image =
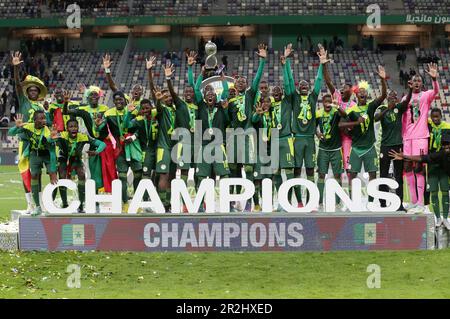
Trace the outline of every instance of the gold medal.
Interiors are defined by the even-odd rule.
[[[398,109],[396,107],[394,110],[394,113],[398,113]]]
[[[211,136],[213,133],[213,129],[211,128],[210,127],[208,131]]]
[[[307,119],[303,119],[302,123],[305,125],[308,124],[308,120]]]
[[[242,116],[242,120],[245,121],[247,118],[245,114]]]
[[[282,124],[278,124],[277,127],[277,129],[281,130],[282,128]]]
[[[194,127],[191,127],[190,130],[191,133],[194,133],[195,130]]]

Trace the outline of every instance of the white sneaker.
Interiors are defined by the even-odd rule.
[[[443,222],[441,218],[437,218],[435,223],[435,227],[438,228],[442,225]]]
[[[432,214],[432,213],[429,208],[429,205],[425,205],[427,206],[424,206],[424,210],[423,214]]]
[[[443,224],[447,230],[450,230],[450,221],[449,223],[448,219],[444,218],[443,220]]]
[[[426,208],[422,205],[417,204],[415,207],[408,209],[407,214],[422,214]]]

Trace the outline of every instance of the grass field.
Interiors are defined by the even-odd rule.
[[[450,262],[450,250],[437,251],[387,252],[338,252],[316,253],[104,253],[92,252],[38,253],[0,252],[0,298],[450,298],[450,273],[446,267]],[[0,166],[0,218],[7,219],[12,208],[25,208],[22,186],[16,167]],[[381,288],[369,289],[367,285],[367,266],[376,263],[381,269]],[[81,288],[69,288],[67,282],[69,275],[66,271],[70,264],[80,265]]]

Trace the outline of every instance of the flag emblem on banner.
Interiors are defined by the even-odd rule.
[[[95,244],[95,225],[75,224],[66,224],[62,226],[62,241],[64,246],[86,246]]]
[[[365,245],[382,244],[386,243],[386,233],[385,228],[383,223],[361,223],[354,225],[354,242],[360,244]]]

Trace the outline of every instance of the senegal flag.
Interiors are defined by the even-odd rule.
[[[64,246],[87,246],[95,244],[95,229],[94,225],[76,224],[66,224],[62,226],[62,241]]]
[[[386,243],[386,236],[385,225],[382,223],[360,223],[354,225],[354,239],[355,243],[363,245],[373,245],[378,244],[378,245]]]

